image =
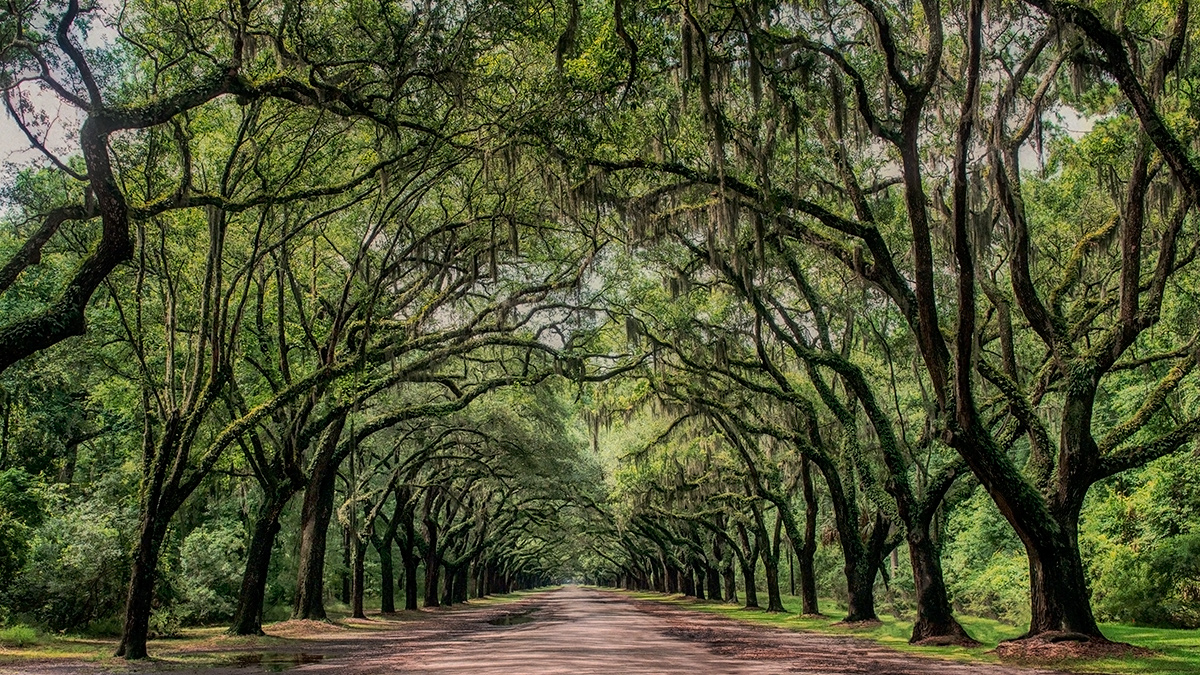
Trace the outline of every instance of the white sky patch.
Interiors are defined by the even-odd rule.
[[[35,112],[28,117],[31,121],[42,117],[47,123],[31,125],[30,129],[44,146],[65,164],[71,157],[79,154],[78,133],[86,114],[65,101],[49,89],[33,81],[25,84],[22,90]],[[17,170],[49,162],[40,151],[33,147],[9,112],[0,103],[0,187],[9,187]],[[77,43],[87,51],[102,50],[113,46],[118,38],[116,23],[124,3],[111,0],[101,0],[95,13],[98,20],[93,21],[86,34],[77,28],[71,32]],[[59,78],[64,83],[69,78]]]

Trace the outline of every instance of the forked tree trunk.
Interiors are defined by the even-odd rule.
[[[783,607],[779,582],[779,555],[782,519],[777,516],[773,541],[769,538],[769,534],[760,516],[757,519],[761,534],[765,539],[765,545],[759,547],[762,554],[768,594],[768,612],[784,612],[787,610]]]
[[[857,547],[855,557],[847,556],[844,569],[848,583],[848,611],[844,622],[878,621],[875,608],[874,584],[883,558],[888,526],[887,522],[881,514],[877,514],[866,547]]]
[[[1047,633],[1073,633],[1095,641],[1105,641],[1092,612],[1089,593],[1078,542],[1078,519],[1083,499],[1090,485],[1086,477],[1079,477],[1071,487],[1065,504],[1044,508],[1021,501],[1022,489],[1016,478],[1007,487],[1000,485],[1000,480],[985,471],[990,467],[978,464],[987,451],[976,451],[973,446],[980,443],[989,444],[985,431],[974,427],[963,432],[955,440],[956,449],[977,474],[1001,512],[1024,544],[1029,563],[1031,615],[1030,630],[1020,638],[1031,638]],[[1024,491],[1028,500],[1041,498],[1028,489]],[[1044,516],[1046,509],[1050,511],[1049,517]]]
[[[724,597],[725,602],[736,604],[738,601],[736,582],[736,573],[732,564],[724,567],[722,571],[725,592]]]
[[[442,565],[438,562],[431,563],[430,558],[426,558],[424,607],[436,607],[440,606],[439,592],[441,584],[441,574]]]

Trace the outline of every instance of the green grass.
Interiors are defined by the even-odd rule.
[[[22,648],[38,644],[42,641],[42,637],[37,630],[28,626],[18,624],[4,629],[0,629],[0,646],[16,648]]]
[[[915,655],[967,662],[996,663],[1000,661],[991,651],[1000,641],[1019,636],[1026,629],[987,618],[968,616],[958,616],[965,629],[983,646],[972,648],[949,646],[915,646],[908,643],[913,623],[891,616],[880,616],[881,623],[875,626],[850,628],[838,624],[846,609],[829,600],[823,600],[820,605],[826,617],[804,617],[799,615],[801,605],[798,596],[784,596],[784,605],[789,614],[774,614],[759,610],[747,610],[740,606],[695,600],[678,595],[622,591],[633,597],[679,605],[752,623],[794,630],[849,636],[871,640],[894,649]],[[1101,629],[1109,639],[1156,651],[1154,656],[1104,659],[1060,661],[1047,664],[1061,670],[1090,673],[1143,674],[1200,673],[1200,630],[1163,629],[1115,624],[1102,624]]]

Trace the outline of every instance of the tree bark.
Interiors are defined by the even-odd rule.
[[[257,514],[247,554],[237,606],[231,626],[228,632],[233,635],[262,635],[262,618],[265,602],[265,594],[273,548],[280,528],[279,517],[294,492],[285,491],[265,499]]]
[[[381,613],[388,614],[395,614],[395,572],[392,551],[392,537],[388,536],[381,538],[373,538],[373,542],[380,560],[380,573]]]
[[[440,575],[442,567],[438,538],[438,531],[437,522],[427,518],[425,522],[426,536],[425,577],[425,590],[424,607],[440,607],[439,595],[440,585]]]
[[[356,536],[351,538],[352,549],[351,553],[352,559],[352,567],[350,576],[351,584],[352,618],[366,619],[364,610],[365,582],[365,560],[367,549],[366,542]]]
[[[404,570],[405,606],[405,610],[414,611],[418,609],[418,579],[419,559],[415,555],[404,558]]]
[[[1099,628],[1091,609],[1090,596],[1078,542],[1078,505],[1065,509],[1066,513],[1057,514],[1061,538],[1035,542],[1034,546],[1026,545],[1030,568],[1031,602],[1031,623],[1028,636],[1058,631],[1082,634],[1094,640],[1106,640]]]
[[[910,640],[911,644],[932,638],[951,639],[956,642],[974,642],[954,617],[947,593],[941,568],[939,552],[931,540],[928,526],[923,528],[910,530],[907,536],[915,586],[916,585],[917,617]]]
[[[122,637],[115,655],[131,660],[148,658],[147,643],[159,557],[165,528],[159,526],[161,515],[150,509],[143,515],[138,542],[133,558],[128,589]]]
[[[721,601],[722,599],[720,574],[718,568],[707,564],[705,574],[707,585],[707,595],[709,600]]]
[[[881,514],[877,514],[866,546],[852,547],[852,554],[846,556],[844,570],[848,583],[848,610],[845,622],[879,621],[875,611],[874,583],[879,569],[888,527],[887,521]]]
[[[666,570],[666,592],[669,594],[675,594],[680,592],[680,588],[679,571],[674,565],[669,562],[664,562],[664,566]]]
[[[470,581],[469,568],[468,564],[463,564],[456,569],[455,573],[454,592],[452,596],[452,601],[456,604],[466,602],[469,598],[469,585]]]
[[[816,542],[816,528],[818,512],[818,504],[811,475],[809,460],[804,459],[801,466],[801,479],[803,496],[805,504],[805,526],[803,542],[795,551],[800,570],[802,613],[806,615],[820,615],[816,584],[815,564]]]
[[[323,620],[327,618],[324,603],[324,567],[328,531],[332,515],[338,459],[334,451],[344,423],[344,417],[338,417],[326,431],[304,493],[301,515],[301,536],[295,601],[292,619]]]
[[[736,604],[738,600],[736,584],[736,574],[732,564],[724,567],[722,571],[725,593],[724,591],[724,602]]]

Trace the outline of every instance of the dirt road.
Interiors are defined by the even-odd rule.
[[[636,601],[619,594],[568,586],[497,607],[423,613],[421,619],[370,629],[326,632],[274,642],[263,651],[249,653],[242,645],[223,656],[221,648],[194,655],[213,666],[173,664],[172,672],[223,675],[284,670],[294,673],[345,673],[359,675],[381,673],[518,673],[524,675],[607,673],[765,674],[787,672],[821,674],[1031,675],[1032,670],[927,659],[901,654],[864,640],[802,633],[750,626],[726,618],[657,603]],[[42,674],[76,672],[97,667],[90,664],[39,664],[33,672]],[[158,672],[166,663],[139,665],[134,672]],[[113,663],[98,665],[110,673]]]

